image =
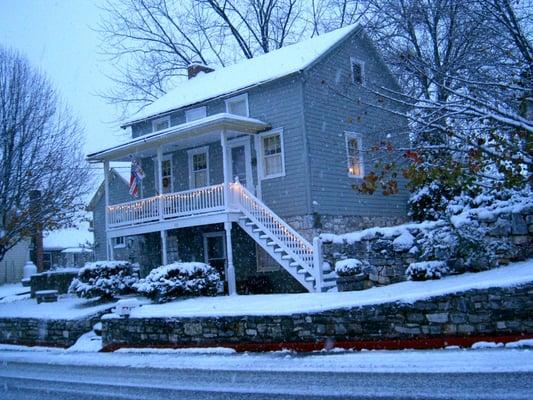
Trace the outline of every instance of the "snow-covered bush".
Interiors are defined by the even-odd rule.
[[[423,281],[433,279],[440,279],[448,270],[445,262],[441,261],[422,261],[424,262],[411,263],[405,272],[408,279],[416,281]]]
[[[87,263],[84,267],[79,270],[78,275],[72,282],[69,288],[69,292],[75,294],[80,297],[87,298],[100,297],[106,299],[110,299],[120,295],[131,293],[133,292],[133,285],[139,280],[139,273],[137,267],[125,261],[96,261],[98,262]]]
[[[352,276],[362,274],[364,265],[361,261],[357,259],[350,258],[348,259],[340,260],[335,263],[335,271],[338,276]]]
[[[153,269],[146,278],[140,280],[135,286],[138,293],[158,302],[166,302],[178,297],[185,296],[213,296],[217,294],[217,289],[221,282],[221,276],[214,268],[206,264],[197,262],[178,262]]]

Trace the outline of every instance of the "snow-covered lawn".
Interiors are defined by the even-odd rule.
[[[81,319],[95,314],[110,308],[114,305],[110,303],[103,304],[98,302],[77,298],[70,296],[60,296],[58,301],[53,303],[45,303],[37,304],[36,300],[27,298],[19,301],[13,301],[5,303],[0,303],[0,318],[28,318],[51,319]]]
[[[190,352],[185,349],[179,350],[123,352],[113,353],[74,353],[68,350],[35,348],[23,348],[19,346],[0,345],[0,362],[27,362],[49,364],[173,369],[188,368],[215,370],[278,371],[384,372],[419,372],[423,373],[466,372],[533,372],[533,359],[531,350],[502,348],[471,350],[450,349],[438,350],[368,351],[353,352],[349,351],[324,351],[304,355],[285,351],[268,353],[232,353],[224,349],[212,349]]]
[[[11,284],[6,284],[0,285],[0,300],[5,297],[12,296],[14,296],[21,293],[29,292],[31,288],[27,287],[23,287],[21,283],[13,283]]]
[[[237,316],[242,315],[286,315],[294,313],[313,312],[318,312],[330,309],[344,308],[398,301],[410,303],[419,300],[441,295],[473,289],[481,289],[493,287],[510,287],[515,286],[533,281],[533,259],[489,271],[452,276],[439,280],[420,282],[409,281],[362,291],[335,293],[318,293],[263,295],[212,297],[205,297],[176,301],[164,304],[155,304],[145,305],[133,310],[131,318],[161,317]],[[104,318],[114,318],[109,315]]]

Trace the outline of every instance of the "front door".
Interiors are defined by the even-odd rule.
[[[204,255],[205,263],[211,266],[217,270],[221,276],[223,282],[226,282],[226,256],[225,233],[224,231],[220,232],[212,232],[204,234]],[[219,292],[224,292],[224,287],[219,288]]]
[[[229,147],[231,181],[238,177],[240,183],[248,189],[248,190],[253,191],[253,185],[251,161],[250,145],[249,138],[247,138],[234,140],[228,143]]]

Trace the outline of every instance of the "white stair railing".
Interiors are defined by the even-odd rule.
[[[314,251],[313,246],[269,208],[239,183],[237,182],[231,184],[232,200],[246,216],[272,237],[276,244],[291,256],[312,276],[316,278],[316,273],[314,270]]]

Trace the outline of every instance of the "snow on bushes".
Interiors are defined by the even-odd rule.
[[[439,261],[422,261],[424,262],[411,263],[406,271],[406,276],[411,280],[417,281],[421,281],[433,279],[440,279],[448,270],[445,262]]]
[[[69,288],[69,293],[75,294],[79,297],[88,298],[100,297],[106,299],[110,299],[120,295],[131,293],[133,292],[133,285],[138,281],[139,277],[138,267],[134,266],[128,262],[124,261],[96,261],[98,262],[88,263],[78,271],[78,277],[73,280]]]
[[[350,259],[346,259],[335,262],[335,271],[338,276],[352,276],[362,274],[364,265],[360,260],[351,258]]]
[[[220,274],[212,267],[206,264],[197,262],[177,262],[169,265],[159,267],[152,270],[147,277],[139,281],[135,286],[138,293],[158,302],[166,302],[178,297],[185,296],[213,296],[217,294],[217,288],[222,283]]]

